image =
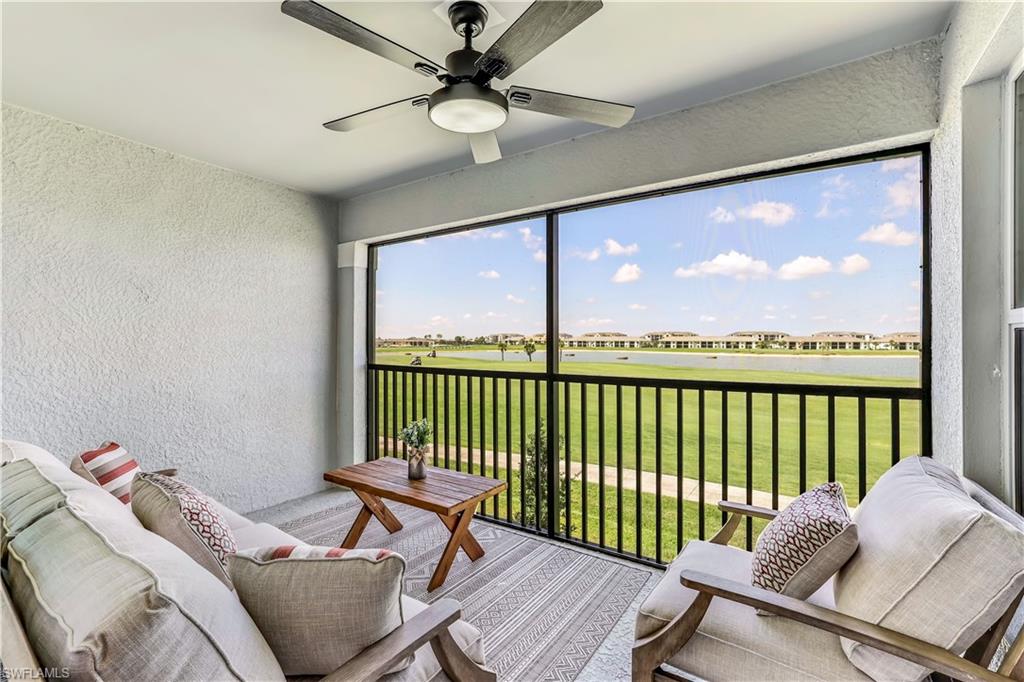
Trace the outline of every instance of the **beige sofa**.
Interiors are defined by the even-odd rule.
[[[25,442],[3,441],[0,474],[0,520],[3,524],[3,577],[0,658],[11,679],[41,674],[62,679],[203,680],[277,680],[285,679],[272,651],[232,590],[169,542],[144,528],[128,507],[98,487],[80,478],[48,452]],[[438,679],[494,680],[494,674],[485,669],[480,631],[460,618],[459,603],[443,599],[429,606],[402,595],[403,624],[323,679],[416,682]],[[266,523],[255,523],[221,506],[240,548],[300,544],[297,539]],[[331,647],[330,633],[321,633],[323,647]],[[412,663],[395,673],[388,673],[410,659]]]
[[[743,516],[771,519],[778,512],[729,502],[719,505],[732,514],[720,533],[708,542],[692,541],[686,545],[637,612],[633,653],[633,680],[673,677],[664,664],[700,679],[796,682],[802,680],[900,681],[917,682],[935,671],[963,680],[1024,680],[1024,634],[1015,638],[996,673],[987,669],[1019,606],[1024,588],[1024,520],[982,488],[929,458],[914,457],[901,461],[881,477],[853,514],[859,530],[859,549],[841,570],[805,602],[751,586],[751,553],[727,544]]]

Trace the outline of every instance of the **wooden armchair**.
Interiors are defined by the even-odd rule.
[[[727,546],[744,517],[773,519],[778,511],[722,501],[718,507],[730,514],[721,530],[708,542],[696,542],[693,551],[687,546],[669,569],[666,576],[642,607],[637,623],[637,637],[632,652],[632,680],[708,678],[727,680],[744,676],[736,672],[714,668],[730,658],[722,654],[722,640],[728,638],[731,626],[740,640],[745,636],[763,646],[770,656],[777,649],[788,649],[790,657],[778,656],[779,669],[767,665],[762,679],[786,679],[778,670],[790,670],[791,680],[814,674],[817,678],[871,679],[851,664],[839,644],[841,638],[868,646],[872,655],[889,655],[958,680],[1024,681],[1024,631],[1015,637],[996,671],[988,669],[1024,595],[1021,579],[999,597],[1003,612],[993,615],[994,622],[967,648],[962,657],[931,642],[837,610],[834,605],[830,583],[822,588],[828,598],[799,600],[750,585],[749,569],[721,567],[749,553]],[[806,656],[826,662],[815,672],[785,667],[800,659],[801,642],[808,642]],[[665,604],[647,604],[659,590],[683,607],[669,619]],[[1011,533],[1024,527],[1024,519],[1007,517],[1013,528],[996,528]],[[747,650],[742,640],[735,645],[756,660],[759,653]],[[1022,563],[1023,558],[1011,555],[1006,563]],[[722,564],[700,557],[718,555]],[[757,616],[755,610],[772,613],[774,617]],[[760,661],[746,662],[748,673]],[[663,665],[667,664],[684,673],[682,677]],[[650,622],[668,621],[653,630]],[[1003,562],[1001,555],[991,561]],[[987,509],[991,499],[981,504]],[[871,513],[880,506],[875,501]]]

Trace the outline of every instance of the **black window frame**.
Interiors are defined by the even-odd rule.
[[[553,390],[557,382],[579,380],[580,375],[564,375],[560,373],[558,363],[559,304],[558,297],[559,268],[558,247],[558,216],[567,213],[726,186],[901,157],[919,155],[921,160],[921,206],[922,228],[921,289],[921,343],[919,384],[921,405],[921,453],[929,457],[932,452],[932,385],[931,378],[932,356],[931,329],[931,171],[930,144],[924,143],[826,160],[797,164],[780,168],[733,175],[700,182],[684,183],[663,189],[635,192],[609,198],[568,203],[560,207],[537,211],[527,211],[499,219],[473,222],[449,228],[378,241],[369,244],[367,275],[366,349],[368,366],[376,361],[375,324],[377,250],[382,247],[427,238],[510,224],[526,220],[545,218],[546,290],[546,364],[545,371],[536,375]],[[556,409],[556,396],[549,396],[548,410]],[[371,428],[368,414],[367,429]]]

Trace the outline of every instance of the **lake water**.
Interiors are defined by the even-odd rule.
[[[869,356],[834,355],[752,355],[723,353],[715,355],[713,351],[706,353],[674,353],[627,350],[617,351],[574,350],[563,352],[562,363],[584,362],[655,365],[712,369],[756,370],[782,372],[802,372],[829,375],[915,379],[919,377],[919,357],[887,355]],[[500,359],[500,351],[466,351],[456,352],[438,351],[438,356],[466,358],[495,361]],[[523,361],[527,358],[521,350],[506,351],[506,359]],[[533,362],[544,363],[545,353],[540,350],[533,355]],[[619,360],[622,356],[629,360]]]

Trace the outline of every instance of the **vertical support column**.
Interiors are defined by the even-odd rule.
[[[336,405],[338,429],[337,461],[330,466],[342,466],[365,461],[367,449],[367,413],[366,368],[368,360],[368,349],[372,347],[372,339],[366,331],[373,312],[369,297],[373,295],[373,287],[368,285],[372,276],[368,278],[368,248],[365,243],[349,242],[338,245],[338,348]]]
[[[559,369],[558,240],[558,215],[550,211],[546,216],[546,284],[547,292],[546,331],[547,443],[547,480],[546,484],[547,534],[553,537],[557,532],[559,471],[559,409],[557,385],[555,379]]]

